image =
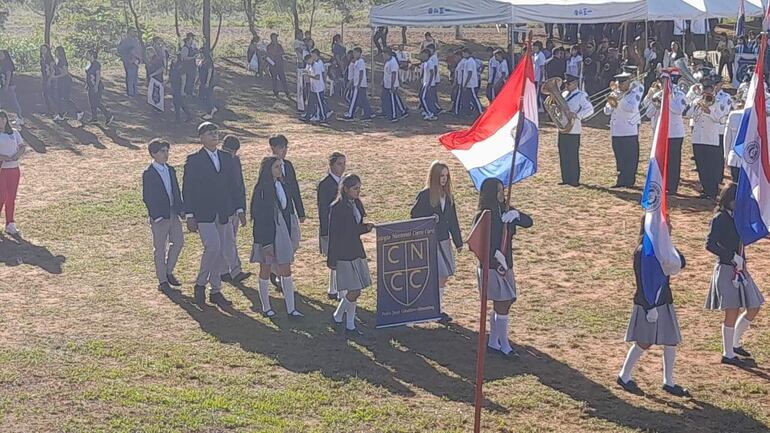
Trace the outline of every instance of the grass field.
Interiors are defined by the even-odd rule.
[[[461,225],[467,236],[477,197],[461,166],[437,144],[438,134],[464,126],[449,115],[434,124],[415,119],[394,125],[381,119],[367,125],[334,123],[325,128],[297,122],[291,101],[273,99],[268,81],[245,76],[242,61],[221,60],[220,95],[228,104],[218,120],[222,129],[240,136],[247,189],[253,188],[259,160],[268,152],[267,137],[274,133],[287,134],[309,216],[294,271],[302,320],[287,320],[281,296],[272,299],[279,316],[273,321],[261,317],[255,279],[238,288],[225,286],[224,293],[235,302],[231,310],[196,309],[190,301],[201,248],[197,235],[189,235],[177,272],[185,286],[168,298],[157,291],[152,268],[150,234],[141,197],[141,173],[149,161],[145,143],[156,135],[173,141],[171,162],[181,170],[185,155],[198,149],[192,125],[172,125],[172,114],[153,114],[141,99],[123,97],[120,73],[108,73],[106,100],[118,116],[114,127],[58,125],[40,115],[39,83],[34,76],[20,76],[19,93],[31,116],[23,136],[33,150],[24,159],[17,220],[24,233],[24,240],[0,239],[0,431],[15,432],[227,432],[467,432],[473,428],[473,389],[478,305],[473,256],[466,251],[458,257],[458,275],[450,281],[446,309],[457,319],[449,328],[433,324],[384,330],[374,330],[375,291],[365,291],[358,305],[363,336],[350,341],[329,326],[334,304],[325,298],[327,271],[316,249],[315,183],[324,175],[326,154],[338,149],[348,155],[348,169],[363,176],[364,202],[373,222],[404,219],[433,159],[447,160],[453,172]],[[555,129],[545,123],[541,130],[539,174],[513,189],[514,205],[534,216],[535,226],[516,235],[514,257],[521,298],[513,307],[510,336],[523,356],[515,361],[489,358],[483,426],[488,432],[763,432],[770,431],[770,320],[763,312],[745,338],[759,366],[746,371],[719,365],[721,316],[702,309],[714,260],[703,246],[713,206],[697,198],[688,145],[683,160],[683,197],[671,199],[675,242],[688,259],[688,268],[672,282],[684,338],[677,360],[677,380],[693,392],[692,400],[676,400],[661,391],[661,349],[651,349],[642,360],[635,375],[646,396],[629,396],[613,384],[628,346],[622,341],[634,291],[631,256],[637,240],[640,190],[608,190],[615,177],[608,132],[601,120],[583,133],[583,188],[560,187]],[[760,288],[770,288],[770,242],[748,249],[749,265]],[[251,230],[242,230],[238,239],[242,260],[250,252]],[[650,128],[642,125],[643,156],[649,153]],[[364,237],[370,259],[374,258],[374,234]],[[485,40],[499,37],[490,29]],[[412,91],[408,103],[417,105]]]

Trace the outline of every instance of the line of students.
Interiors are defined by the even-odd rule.
[[[222,280],[239,284],[251,275],[241,270],[235,246],[236,226],[245,226],[245,194],[236,138],[230,135],[224,139],[223,150],[219,150],[216,125],[204,121],[198,129],[203,149],[188,156],[181,191],[177,182],[175,170],[167,164],[169,144],[161,140],[152,140],[148,148],[154,160],[143,175],[143,197],[148,209],[155,250],[155,266],[160,289],[165,292],[180,284],[173,272],[184,242],[181,221],[185,218],[189,231],[199,233],[204,249],[194,291],[197,305],[204,307],[206,286],[211,285],[209,301],[221,307],[232,305],[221,293]],[[361,237],[373,229],[361,199],[362,180],[355,174],[345,174],[347,160],[344,154],[335,151],[328,159],[328,174],[318,183],[319,249],[330,271],[327,295],[330,300],[340,300],[332,318],[335,325],[344,325],[346,332],[358,335],[355,321],[357,302],[362,292],[372,284],[367,258]],[[288,142],[283,135],[270,138],[272,155],[262,160],[251,202],[253,244],[250,262],[260,264],[259,291],[263,315],[275,317],[268,293],[269,279],[274,272],[279,276],[288,317],[302,317],[296,307],[292,267],[301,236],[300,225],[306,219],[294,168],[286,158]],[[724,311],[722,363],[739,366],[751,365],[744,359],[752,357],[740,342],[765,301],[747,269],[745,252],[732,220],[737,185],[731,183],[722,191],[706,242],[706,249],[717,257],[705,309]],[[487,346],[490,351],[510,358],[517,355],[508,338],[510,307],[519,298],[513,268],[512,241],[518,229],[533,227],[532,217],[505,203],[503,183],[491,177],[481,184],[476,222],[484,210],[491,210],[488,297],[494,303]],[[691,393],[674,381],[675,348],[682,340],[669,278],[663,284],[660,295],[652,305],[642,296],[641,239],[633,255],[636,287],[626,338],[632,344],[616,382],[628,392],[642,392],[632,379],[632,372],[645,350],[654,345],[664,346],[663,390],[673,395],[686,398]],[[437,219],[439,291],[442,306],[448,279],[456,272],[455,251],[462,251],[463,243],[447,164],[436,161],[430,165],[425,188],[420,191],[410,212],[412,218],[435,215]],[[442,308],[442,324],[453,320]],[[680,252],[681,268],[685,267],[685,257]],[[481,269],[477,267],[480,288]]]

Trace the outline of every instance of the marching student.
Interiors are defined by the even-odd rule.
[[[82,121],[84,114],[72,100],[71,94],[73,81],[69,71],[69,65],[65,51],[62,46],[57,46],[55,50],[56,58],[56,62],[54,66],[56,85],[56,94],[59,120],[64,120],[67,113],[74,113],[75,117],[78,122]]]
[[[433,98],[431,90],[431,84],[434,80],[434,71],[431,63],[429,60],[431,56],[429,49],[423,49],[420,54],[420,57],[422,61],[421,66],[422,81],[420,93],[420,106],[423,116],[423,120],[434,121],[432,120],[437,120],[436,104]]]
[[[251,276],[251,272],[242,272],[242,265],[237,247],[237,242],[238,228],[246,226],[246,212],[237,212],[237,205],[236,203],[229,220],[229,224],[233,231],[233,241],[222,247],[224,257],[222,273],[219,278],[224,282],[229,282],[235,285],[239,284]],[[237,155],[241,145],[239,139],[233,135],[227,135],[223,140],[221,151],[230,154],[232,159],[235,175],[239,189],[238,193],[238,197],[244,197],[245,203],[245,184],[243,178],[241,159]]]
[[[457,53],[460,58],[457,62],[454,72],[454,85],[452,89],[452,113],[457,116],[458,116],[465,111],[463,102],[465,93],[465,82],[466,78],[465,69],[465,65],[468,60],[466,53],[462,50],[458,50]]]
[[[160,139],[153,139],[148,145],[148,151],[153,160],[142,175],[143,199],[148,212],[153,241],[155,273],[159,284],[159,290],[168,293],[172,287],[181,285],[174,275],[174,270],[184,244],[183,230],[181,221],[185,213],[175,169],[168,162],[170,150],[170,145],[167,141]]]
[[[349,50],[346,55],[345,78],[345,89],[344,96],[347,103],[351,103],[353,92],[353,81],[355,66],[355,56],[353,50]]]
[[[199,79],[200,83],[199,90],[199,95],[207,112],[201,117],[205,120],[212,120],[214,115],[218,110],[214,97],[215,80],[214,80],[215,66],[210,52],[204,52],[203,60],[199,67]]]
[[[283,180],[281,159],[275,156],[264,157],[261,163],[258,180],[253,192],[251,203],[251,213],[253,224],[253,236],[254,240],[251,257],[251,263],[260,263],[259,282],[259,294],[262,307],[262,312],[265,317],[274,317],[276,313],[271,307],[268,291],[268,280],[271,276],[271,272],[275,269],[280,277],[288,317],[300,317],[304,316],[296,309],[291,266],[294,260],[295,246],[299,241],[299,228],[294,219],[294,203]]]
[[[719,192],[719,186],[723,176],[723,152],[720,152],[719,137],[723,130],[720,126],[721,117],[729,113],[730,107],[719,103],[715,98],[713,84],[709,81],[704,81],[702,85],[702,94],[693,102],[692,115],[694,124],[692,134],[693,151],[699,179],[703,190],[700,197],[715,201]],[[707,98],[714,99],[713,105],[706,102]]]
[[[430,91],[432,100],[434,104],[432,111],[437,115],[444,111],[440,105],[437,90],[441,80],[439,72],[439,63],[437,51],[437,46],[434,44],[429,44],[427,48],[430,54],[429,61],[432,72],[433,79],[431,83]]]
[[[362,51],[360,47],[355,47],[354,49],[353,80],[352,78],[353,93],[351,97],[350,105],[346,114],[339,119],[343,121],[351,121],[355,120],[355,114],[360,107],[362,111],[362,120],[368,121],[376,117],[372,112],[367,95],[367,88],[366,65],[362,55]]]
[[[559,155],[562,178],[560,185],[569,185],[575,187],[580,186],[580,175],[581,171],[579,150],[580,150],[582,127],[582,120],[591,116],[594,112],[594,108],[587,94],[579,89],[579,77],[574,75],[566,74],[565,76],[566,90],[561,94],[566,101],[570,111],[567,115],[573,118],[574,122],[572,128],[567,132],[558,131],[558,142]]]
[[[626,187],[634,187],[639,161],[639,150],[638,125],[640,120],[639,107],[644,87],[635,81],[632,86],[629,81],[632,76],[628,71],[614,76],[618,87],[617,92],[621,92],[618,99],[611,93],[603,110],[605,115],[609,115],[612,144],[618,174],[617,181],[613,188]]]
[[[511,347],[508,338],[509,313],[512,305],[517,299],[517,292],[514,277],[512,251],[512,240],[517,227],[528,228],[534,224],[532,218],[528,215],[505,205],[504,187],[501,181],[495,178],[487,178],[482,184],[480,190],[478,211],[474,219],[474,223],[480,218],[484,210],[491,210],[491,218],[489,278],[487,290],[488,298],[493,301],[494,313],[489,316],[490,330],[488,344],[488,349],[499,353],[507,357],[518,356],[517,352]],[[481,269],[477,267],[479,289],[481,289],[482,278]]]
[[[451,177],[448,166],[439,160],[431,163],[426,181],[426,186],[418,195],[410,213],[411,218],[417,218],[433,216],[437,216],[436,234],[438,241],[438,266],[440,307],[444,297],[447,280],[456,272],[455,255],[452,246],[459,252],[463,247],[463,242],[458,220],[452,189]],[[444,324],[449,322],[453,319],[444,311],[442,306],[441,320]]]
[[[382,113],[390,118],[391,122],[395,122],[409,115],[399,93],[400,82],[399,77],[400,67],[396,58],[390,48],[385,48],[384,53],[385,62],[384,66],[383,83],[383,87],[381,100],[382,104]]]
[[[270,38],[271,42],[267,45],[266,49],[267,55],[265,59],[268,65],[268,69],[272,79],[272,89],[275,97],[279,97],[279,81],[281,87],[287,98],[290,98],[288,88],[285,71],[284,59],[285,53],[283,47],[279,42],[277,33],[271,33]]]
[[[243,213],[245,209],[245,199],[239,186],[234,164],[230,154],[217,149],[219,142],[217,126],[210,122],[203,122],[198,126],[197,131],[202,147],[198,152],[188,155],[183,175],[182,194],[186,215],[186,225],[190,232],[199,234],[203,247],[200,267],[194,288],[194,301],[202,309],[205,305],[206,284],[211,286],[209,300],[220,307],[232,305],[221,292],[222,281],[220,277],[224,258],[223,252],[234,242],[232,227],[228,223],[235,207],[235,213]]]
[[[321,255],[325,258],[328,257],[329,235],[329,214],[331,205],[337,197],[339,189],[346,166],[346,159],[345,155],[339,152],[334,152],[329,157],[329,170],[327,176],[319,182],[317,189],[317,201],[319,221],[319,246]],[[332,269],[330,273],[329,286],[327,292],[328,300],[336,300],[338,293],[336,282],[336,271]]]
[[[484,111],[478,96],[478,89],[480,85],[480,75],[477,61],[473,56],[469,49],[463,48],[463,57],[465,61],[463,64],[464,75],[465,75],[462,97],[464,104],[462,111],[470,115],[474,112],[478,115]]]
[[[360,236],[370,232],[375,226],[371,223],[364,223],[366,212],[360,199],[361,181],[357,175],[349,174],[344,177],[341,183],[338,196],[331,206],[329,216],[329,241],[327,261],[327,266],[336,273],[336,284],[340,298],[340,302],[333,315],[334,324],[340,325],[346,319],[345,329],[348,334],[360,334],[355,325],[355,318],[357,302],[362,290],[372,285],[365,251]]]
[[[719,134],[719,145],[721,158],[720,173],[722,175],[718,175],[720,185],[722,185],[724,178],[724,169],[725,161],[724,157],[725,151],[724,135],[729,113],[733,107],[733,101],[731,95],[723,90],[723,85],[722,76],[712,72],[711,79],[714,84],[714,92],[716,100],[716,104],[719,104],[720,111],[723,115],[720,117]]]
[[[26,145],[23,141],[20,133],[13,129],[6,111],[0,111],[0,213],[5,207],[5,232],[10,235],[20,235],[20,231],[15,222],[15,207],[17,194],[20,178],[19,160],[26,150]]]
[[[320,51],[317,49],[313,49],[310,54],[307,76],[311,79],[309,85],[310,89],[309,102],[303,119],[309,121],[326,122],[328,117],[334,112],[328,109],[325,97],[325,71],[324,64],[320,57]]]
[[[115,118],[102,103],[102,94],[104,89],[104,85],[101,78],[101,65],[98,59],[98,52],[92,49],[89,53],[89,63],[86,70],[86,83],[89,102],[91,110],[91,116],[89,123],[93,124],[98,123],[97,110],[100,110],[106,119],[105,125],[109,126]]]
[[[686,95],[682,89],[678,86],[678,82],[681,76],[678,71],[673,70],[669,72],[672,85],[672,90],[669,105],[669,139],[668,137],[669,150],[667,176],[667,193],[677,195],[681,176],[681,163],[682,147],[685,135],[685,128],[683,115],[688,108],[688,104]],[[653,129],[656,127],[659,114],[659,108],[651,102],[646,113],[651,120]],[[651,98],[662,98],[663,90],[659,90],[655,95],[649,96]]]
[[[734,218],[737,184],[731,182],[721,193],[716,211],[710,225],[710,229],[706,242],[706,249],[716,256],[717,260],[712,277],[709,291],[705,304],[706,309],[724,311],[724,321],[722,327],[722,335],[723,351],[720,363],[739,366],[747,365],[737,355],[751,359],[751,354],[743,349],[741,341],[743,335],[748,329],[764,303],[762,294],[748,271],[744,246],[735,227]],[[741,314],[740,309],[746,310]]]
[[[645,216],[641,220],[641,225],[639,243],[633,255],[633,265],[636,281],[636,289],[633,301],[633,307],[626,334],[625,341],[633,344],[629,350],[622,368],[616,380],[617,384],[630,393],[641,394],[641,390],[632,378],[632,371],[645,351],[653,345],[663,346],[663,391],[678,397],[690,397],[689,391],[674,382],[674,369],[676,354],[676,347],[682,340],[679,324],[674,306],[670,280],[668,276],[659,288],[655,302],[651,304],[645,297],[643,286],[642,255],[645,226]],[[680,269],[684,269],[686,265],[685,258],[681,252],[677,251],[681,261]]]
[[[509,74],[508,65],[504,58],[504,54],[502,50],[496,49],[489,61],[488,77],[488,81],[486,93],[488,99],[491,103],[495,98],[505,83]]]
[[[172,93],[172,101],[174,108],[175,123],[181,123],[181,113],[185,112],[185,123],[190,122],[192,118],[191,112],[186,102],[186,98],[183,90],[184,72],[183,64],[179,55],[177,55],[175,59],[171,64],[169,76]]]

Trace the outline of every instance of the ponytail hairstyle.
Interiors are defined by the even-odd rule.
[[[731,210],[728,205],[732,202],[736,200],[737,184],[731,181],[722,191],[717,201],[717,206],[716,211],[722,211]]]
[[[357,185],[361,184],[361,180],[359,176],[354,174],[348,174],[343,177],[342,181],[339,186],[338,195],[333,204],[343,201],[350,200],[350,198],[347,192],[349,189]]]
[[[451,177],[448,166],[443,162],[435,159],[431,164],[426,182],[426,186],[429,190],[430,202],[432,207],[439,207],[441,195],[445,195],[448,203],[451,203],[453,199],[452,194]],[[442,187],[440,182],[441,174],[445,168],[447,171],[447,177],[448,177],[446,185]]]

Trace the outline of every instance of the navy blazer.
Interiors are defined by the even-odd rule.
[[[732,265],[733,261],[734,255],[742,251],[743,245],[741,241],[735,225],[734,218],[726,211],[720,210],[713,217],[710,224],[710,230],[707,237],[706,244],[706,249],[719,258],[719,264]]]
[[[504,228],[506,224],[502,222],[502,214],[504,210],[499,206],[491,210],[491,229],[490,238],[489,269],[497,269],[497,261],[495,258],[495,252],[500,249],[502,245]],[[532,227],[533,221],[531,217],[523,212],[519,211],[519,219],[507,224],[507,237],[506,242],[507,248],[504,254],[506,258],[507,267],[511,269],[513,264],[512,255],[512,238],[516,233],[517,227],[528,228]],[[474,225],[484,212],[479,210],[474,218]]]
[[[301,196],[300,188],[298,184],[296,172],[291,162],[284,159],[284,169],[285,173],[282,182],[286,190],[287,198],[290,198],[293,202],[294,209],[296,210],[297,215],[300,219],[305,218],[305,211]]]
[[[143,195],[143,200],[147,208],[149,217],[154,220],[160,217],[166,219],[170,219],[172,214],[177,215],[184,215],[184,206],[181,196],[175,169],[171,166],[167,165],[169,172],[173,199],[170,201],[161,177],[151,163],[142,175]]]
[[[443,211],[440,203],[434,207],[430,204],[430,191],[427,187],[419,193],[413,206],[410,213],[411,219],[438,215],[439,219],[436,230],[438,242],[450,239],[450,233],[453,242],[456,248],[460,248],[463,244],[462,238],[454,201],[447,198]]]
[[[330,173],[318,184],[317,195],[318,216],[320,225],[319,232],[320,236],[329,236],[329,220],[330,206],[337,196],[339,186],[336,180],[332,176]]]
[[[360,236],[372,230],[365,226],[364,220],[366,213],[361,200],[341,200],[333,204],[330,209],[329,226],[329,243],[327,259],[327,266],[331,269],[335,269],[338,261],[352,261],[358,259],[366,259],[366,254]],[[362,217],[361,222],[356,222],[353,206],[357,207]]]
[[[182,194],[186,213],[192,215],[198,223],[209,223],[217,221],[222,224],[227,223],[230,216],[234,214],[236,209],[245,209],[245,195],[239,185],[239,179],[235,164],[231,155],[225,152],[217,150],[220,163],[220,172],[216,171],[214,164],[205,149],[201,148],[198,152],[188,155],[183,176]]]

